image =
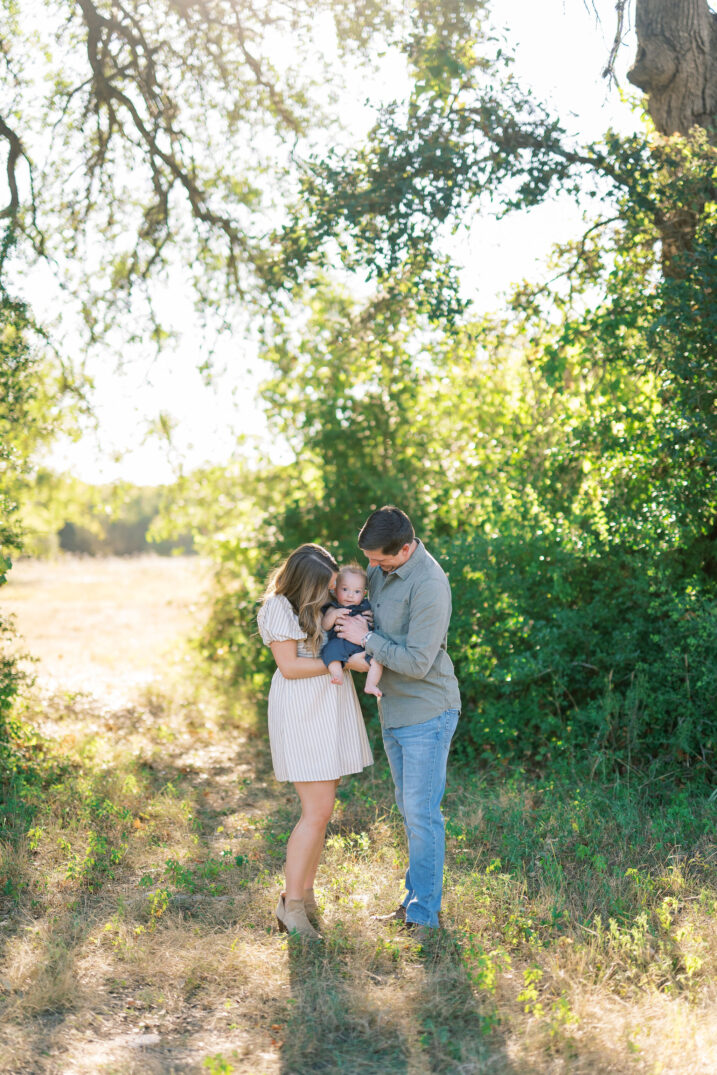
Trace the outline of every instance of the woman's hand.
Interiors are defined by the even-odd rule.
[[[352,671],[367,672],[369,667],[365,652],[361,651],[351,655],[346,662],[346,667]]]

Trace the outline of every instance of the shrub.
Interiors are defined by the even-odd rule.
[[[28,410],[33,398],[32,378],[34,358],[25,338],[29,323],[24,307],[0,292],[0,587],[5,584],[11,561],[10,554],[20,550],[21,539],[16,517],[18,508],[17,497],[18,476],[25,464],[27,435],[33,421],[28,421]],[[9,715],[19,682],[19,674],[14,660],[7,654],[5,646],[10,630],[9,624],[0,616],[0,775],[8,767],[8,750]]]
[[[616,549],[590,555],[566,546],[559,537],[537,534],[530,538],[461,537],[442,542],[436,551],[451,577],[454,601],[450,648],[461,685],[464,707],[460,747],[466,755],[529,756],[542,761],[561,753],[593,765],[610,758],[624,765],[646,764],[658,757],[706,765],[715,744],[714,707],[717,694],[717,672],[713,658],[717,648],[717,594],[712,583],[677,577],[658,563],[648,567],[643,556]]]

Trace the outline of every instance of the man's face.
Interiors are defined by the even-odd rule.
[[[384,553],[382,549],[374,550],[363,549],[363,551],[368,560],[369,566],[373,567],[378,566],[385,573],[389,573],[395,570],[408,560],[411,554],[412,543],[407,543],[394,554],[390,554]]]

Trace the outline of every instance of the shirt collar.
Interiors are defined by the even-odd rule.
[[[425,548],[420,539],[416,538],[416,548],[408,559],[390,574],[396,575],[403,579],[407,578],[416,568],[420,568],[421,564],[425,559],[427,555]]]

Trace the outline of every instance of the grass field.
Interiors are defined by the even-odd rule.
[[[195,560],[155,565],[139,560],[26,565],[4,592],[17,613],[27,648],[41,656],[38,683],[23,699],[19,714],[31,729],[20,742],[21,770],[5,780],[0,883],[0,1071],[11,1073],[227,1073],[303,1075],[313,1072],[504,1075],[619,1072],[712,1075],[717,1071],[717,893],[714,831],[717,804],[706,789],[642,778],[605,787],[571,776],[452,772],[446,797],[448,857],[443,932],[426,948],[370,917],[397,904],[405,862],[403,837],[375,730],[375,767],[343,783],[319,881],[325,941],[309,948],[278,934],[273,917],[286,841],[297,812],[292,790],[272,780],[261,716],[238,700],[217,697],[187,673],[177,635],[200,615],[204,575]]]
[[[112,698],[156,679],[173,659],[177,644],[201,615],[202,597],[210,575],[206,564],[198,558],[143,556],[134,558],[66,557],[56,561],[19,560],[14,564],[0,596],[0,607],[15,616],[20,648],[28,650],[39,661],[34,670],[44,688],[82,690]]]

